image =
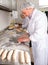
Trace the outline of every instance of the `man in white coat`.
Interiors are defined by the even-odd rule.
[[[46,43],[47,29],[47,18],[45,14],[45,13],[42,12],[38,10],[34,7],[32,3],[27,2],[23,4],[22,7],[23,7],[21,11],[21,16],[23,19],[23,23],[22,27],[27,29],[28,32],[29,33],[22,36],[18,39],[18,42],[26,42],[30,40],[32,41],[32,47],[34,60],[34,65],[47,65],[47,56],[46,47]],[[27,35],[28,35],[28,36],[27,37]]]

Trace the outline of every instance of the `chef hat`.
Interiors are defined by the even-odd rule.
[[[34,8],[34,4],[33,4],[30,2],[24,2],[21,6],[21,10],[25,9],[26,8]]]

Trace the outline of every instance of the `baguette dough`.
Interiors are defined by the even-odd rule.
[[[16,56],[17,52],[16,54],[16,50],[14,50],[12,57],[12,58],[15,63],[17,59]]]
[[[3,60],[6,58],[8,50],[5,50],[2,55],[1,58]]]
[[[13,25],[11,25],[7,28],[10,29],[14,29],[16,27]]]
[[[1,56],[4,50],[5,49],[0,49],[0,56]]]
[[[25,58],[25,63],[28,64],[30,63],[30,57],[28,52],[24,52]]]
[[[19,62],[22,64],[26,63],[25,62],[24,51],[20,51],[19,54]]]
[[[9,51],[9,52],[7,56],[7,60],[10,61],[11,61],[12,56],[13,52],[13,50]]]

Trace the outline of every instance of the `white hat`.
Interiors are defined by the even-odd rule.
[[[26,8],[34,8],[34,4],[33,4],[30,2],[24,2],[21,6],[21,10],[25,9]]]

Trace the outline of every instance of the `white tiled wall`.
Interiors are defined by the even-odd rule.
[[[0,5],[2,5],[8,8],[12,8],[12,0],[0,0]]]
[[[0,10],[0,31],[7,27],[10,23],[10,16],[9,12],[4,11]]]

